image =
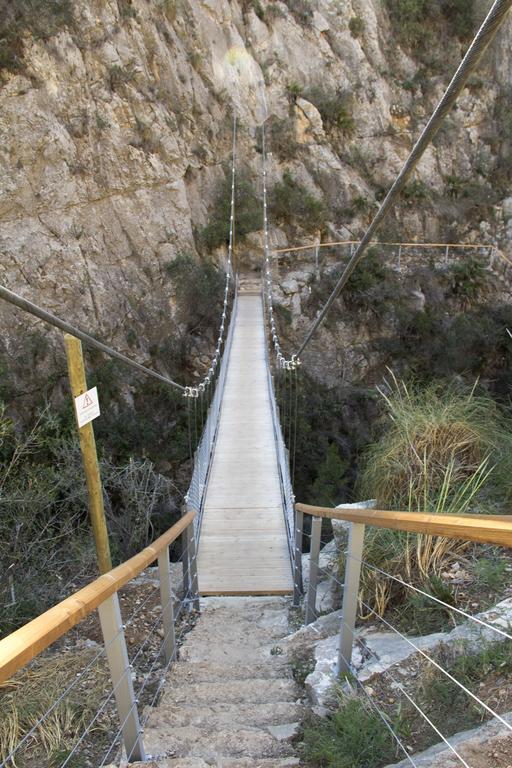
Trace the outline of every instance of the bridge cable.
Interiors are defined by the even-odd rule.
[[[186,388],[169,378],[141,364],[99,341],[87,333],[76,327],[3,286],[0,286],[0,298],[51,325],[82,340],[87,345],[94,348],[151,377],[185,393]]]
[[[376,231],[386,218],[425,151],[437,134],[445,118],[465,86],[470,76],[479,63],[484,53],[496,35],[512,5],[512,0],[495,0],[489,12],[471,44],[442,98],[425,127],[396,179],[342,274],[323,308],[318,314],[296,354],[295,359],[300,356],[321,324],[358,264],[362,259]]]
[[[261,130],[262,176],[264,251],[263,295],[264,304],[268,317],[270,335],[276,358],[277,370],[274,379],[274,390],[280,416],[282,435],[287,451],[287,477],[293,476],[295,471],[296,453],[298,391],[298,369],[301,363],[295,354],[289,360],[283,355],[275,317],[272,288],[273,287],[268,216],[268,168],[266,123],[268,119],[268,114],[264,83],[262,83],[262,101],[264,112]]]
[[[230,289],[231,285],[235,283],[233,265],[235,212],[236,169],[237,151],[237,118],[235,110],[233,113],[232,132],[231,177],[231,194],[229,216],[229,228],[228,251],[223,303],[221,319],[214,357],[205,376],[198,385],[186,388],[185,396],[190,397],[195,400],[208,389],[212,390],[211,386],[219,372],[218,368],[222,354],[222,350],[227,332],[227,323]],[[237,291],[234,285],[233,292]]]

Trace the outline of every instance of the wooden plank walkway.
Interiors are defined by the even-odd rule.
[[[206,495],[198,554],[199,592],[203,595],[223,595],[286,594],[293,592],[291,568],[287,544],[266,369],[265,338],[262,303],[259,295],[240,293],[238,309],[220,416],[219,428]]]

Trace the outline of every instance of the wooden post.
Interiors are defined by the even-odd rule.
[[[99,569],[102,574],[111,570],[112,566],[108,536],[104,510],[102,486],[98,463],[94,433],[92,421],[78,429],[89,500],[89,509],[95,542]],[[69,377],[73,399],[87,391],[87,386],[81,341],[70,334],[65,334],[65,342]],[[75,412],[74,400],[73,407]]]

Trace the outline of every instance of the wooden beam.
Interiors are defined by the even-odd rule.
[[[75,412],[88,494],[89,512],[94,537],[98,566],[101,574],[106,573],[112,569],[112,565],[107,527],[104,508],[103,491],[98,461],[94,430],[92,421],[80,427]],[[73,398],[73,411],[77,397],[88,391],[81,341],[77,338],[69,334],[64,335],[70,385]]]
[[[464,244],[460,243],[456,244],[448,243],[408,243],[373,241],[369,245],[401,246],[415,248],[457,248],[465,250],[468,249],[482,249],[492,247],[491,244]],[[308,245],[277,249],[273,250],[272,253],[276,254],[294,252],[334,246],[351,245],[358,245],[360,241],[357,240],[339,241],[319,243],[315,243]]]
[[[179,537],[185,528],[192,523],[196,513],[191,511],[152,544],[130,559],[97,579],[0,641],[0,684],[8,679],[78,623],[89,615],[102,603],[156,560],[161,552]]]
[[[417,512],[386,511],[371,509],[334,509],[312,506],[299,503],[295,507],[301,512],[313,516],[365,524],[377,527],[462,540],[512,547],[512,516],[434,514]]]

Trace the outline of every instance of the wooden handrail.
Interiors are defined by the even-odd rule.
[[[448,248],[471,249],[481,249],[494,247],[490,244],[486,244],[440,243],[420,243],[394,242],[372,241],[370,245],[379,245],[398,246],[416,248]],[[359,245],[360,241],[354,240],[347,240],[345,241],[340,241],[317,243],[302,246],[298,246],[287,248],[275,249],[271,252],[276,254],[301,251],[302,250],[308,250],[333,246],[348,245]]]
[[[314,506],[298,503],[295,508],[304,514],[313,516],[365,524],[378,527],[428,535],[443,536],[447,538],[512,547],[512,516],[431,514],[417,512],[385,511],[373,509],[334,509]]]
[[[8,679],[73,627],[93,612],[97,607],[151,564],[167,546],[174,542],[193,520],[197,513],[190,511],[165,533],[136,555],[97,579],[0,641],[0,684]]]

